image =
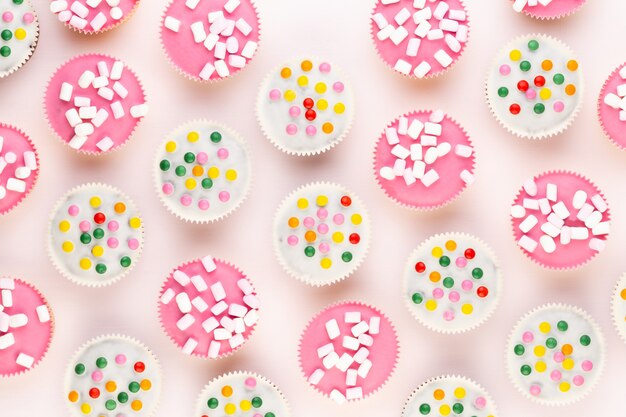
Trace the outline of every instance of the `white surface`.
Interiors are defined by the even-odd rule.
[[[157,417],[192,416],[197,395],[209,380],[225,371],[243,369],[261,373],[278,385],[288,398],[295,416],[398,417],[407,396],[424,380],[443,373],[458,373],[476,380],[492,394],[502,416],[583,417],[608,414],[621,408],[626,348],[611,324],[609,301],[614,284],[625,268],[621,264],[626,223],[623,177],[626,156],[604,138],[596,119],[596,97],[606,76],[625,59],[617,43],[626,33],[621,17],[626,13],[626,1],[590,1],[575,15],[558,22],[539,22],[515,13],[507,0],[468,0],[471,22],[470,42],[464,56],[445,76],[425,82],[407,80],[386,68],[376,56],[369,38],[371,0],[259,0],[263,34],[259,54],[240,75],[215,85],[204,86],[182,78],[168,64],[158,42],[158,25],[166,0],[144,0],[131,20],[108,34],[82,37],[63,27],[47,9],[47,0],[35,0],[41,23],[42,39],[32,59],[23,69],[0,82],[0,119],[23,128],[38,146],[42,160],[39,181],[32,194],[14,212],[0,219],[0,273],[32,280],[48,298],[54,310],[57,328],[52,347],[45,361],[24,376],[0,380],[1,417],[66,416],[62,385],[65,368],[75,349],[90,338],[108,332],[122,332],[137,338],[152,348],[163,366],[165,386]],[[514,36],[541,30],[565,40],[577,53],[587,80],[582,112],[566,134],[545,142],[521,140],[506,133],[489,113],[482,88],[486,72],[496,52]],[[353,277],[331,288],[313,289],[288,277],[275,261],[270,240],[273,213],[283,197],[299,185],[315,180],[337,181],[354,190],[370,208],[374,234],[369,257]],[[588,311],[599,322],[607,340],[608,361],[606,371],[593,393],[577,405],[554,409],[533,405],[518,393],[504,372],[504,351],[507,335],[518,318],[536,305],[550,301],[572,303]],[[235,127],[250,142],[254,159],[254,183],[249,197],[239,210],[217,225],[197,226],[183,223],[167,212],[153,191],[152,166],[155,151],[166,133],[185,121],[204,116]],[[134,139],[123,150],[99,159],[82,158],[54,137],[45,123],[41,104],[44,88],[55,67],[80,52],[108,52],[126,61],[144,81],[151,110],[136,132]],[[444,109],[467,129],[477,149],[476,181],[454,204],[442,210],[420,214],[401,208],[385,197],[373,181],[371,154],[376,139],[391,119],[416,108]],[[262,301],[261,320],[255,334],[237,354],[217,362],[184,356],[159,329],[156,306],[160,284],[178,263],[207,254],[233,261],[251,277]],[[474,234],[490,245],[500,257],[504,273],[504,294],[496,314],[482,327],[465,335],[438,336],[416,322],[401,301],[401,273],[410,252],[423,240],[434,233],[456,231]],[[57,274],[47,258],[44,245],[48,214],[57,199],[71,187],[89,181],[105,181],[121,189],[133,199],[145,217],[146,239],[142,258],[130,275],[111,287],[99,289],[80,288]],[[399,368],[386,386],[374,397],[339,407],[310,388],[298,369],[297,346],[300,333],[312,315],[336,300],[357,298],[381,308],[397,326],[402,346]],[[548,272],[530,262],[516,246],[510,233],[509,206],[525,179],[540,172],[555,168],[575,169],[590,177],[606,193],[615,221],[605,250],[586,267],[572,272]],[[341,66],[353,82],[357,106],[353,130],[343,143],[319,159],[300,159],[284,155],[262,137],[254,116],[257,87],[268,71],[295,54],[324,56]]]

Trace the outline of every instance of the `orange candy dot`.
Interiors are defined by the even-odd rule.
[[[286,67],[282,69],[280,73],[281,77],[285,79],[291,77],[292,73],[291,69],[287,67]]]
[[[567,68],[571,71],[576,71],[578,68],[578,62],[574,60],[571,60],[567,62]]]
[[[79,398],[79,396],[77,392],[75,391],[71,391],[68,396],[69,401],[73,403],[77,402]]]
[[[145,379],[141,381],[140,386],[142,390],[147,391],[151,389],[152,385],[151,381],[147,379]]]
[[[572,345],[568,344],[564,344],[566,345],[563,345],[561,350],[564,355],[570,355],[573,353],[573,349]]]
[[[440,401],[441,400],[445,397],[445,394],[443,390],[439,389],[438,389],[434,391],[433,396],[436,400]]]
[[[114,392],[117,388],[117,386],[115,382],[113,381],[108,381],[105,385],[105,389],[109,392]]]
[[[313,66],[312,62],[308,60],[306,60],[301,63],[301,67],[303,71],[307,72],[311,70]]]
[[[196,176],[202,176],[204,172],[203,168],[200,166],[195,166],[192,170],[193,175]]]
[[[298,218],[294,217],[292,217],[288,220],[288,224],[291,228],[295,228],[298,227],[299,223],[299,222]]]
[[[116,213],[121,214],[125,212],[126,208],[125,204],[121,202],[119,202],[115,204],[114,209]]]
[[[138,411],[142,409],[143,405],[141,401],[139,400],[135,400],[131,403],[131,407],[134,411]]]
[[[626,300],[626,289],[623,289],[621,292],[621,298],[624,300]]]
[[[323,124],[322,129],[324,133],[329,134],[333,132],[334,131],[334,127],[332,123],[327,122]]]
[[[221,392],[223,396],[228,398],[228,397],[232,396],[233,392],[233,388],[231,386],[227,385],[222,388]]]
[[[307,231],[305,234],[305,240],[308,242],[314,242],[316,239],[316,233],[312,231]]]
[[[544,60],[541,65],[543,70],[545,71],[549,71],[553,68],[553,64],[551,60]]]
[[[566,86],[565,89],[566,94],[571,96],[575,94],[576,92],[576,88],[574,85],[570,84]]]
[[[435,271],[434,271],[430,273],[429,277],[432,282],[437,282],[441,279],[441,275],[439,272]]]

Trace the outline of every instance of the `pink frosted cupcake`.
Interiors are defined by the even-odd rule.
[[[610,231],[610,210],[602,194],[596,186],[586,178],[576,173],[565,171],[551,171],[536,176],[526,181],[517,196],[511,209],[511,216],[515,240],[526,255],[541,266],[552,269],[571,269],[583,265],[604,249],[606,240]]]
[[[453,119],[439,111],[415,111],[404,115],[391,122],[379,138],[374,155],[374,167],[376,179],[383,190],[390,198],[402,205],[411,208],[425,210],[438,208],[454,200],[466,187],[474,182],[474,151],[473,146],[465,130]]]
[[[508,0],[513,3],[513,10],[519,13],[522,12],[528,16],[538,19],[545,20],[550,20],[568,16],[578,10],[587,0]]]
[[[163,15],[160,34],[162,45],[170,61],[179,72],[189,78],[198,81],[212,81],[224,79],[238,72],[245,67],[254,56],[260,41],[260,26],[257,12],[252,0],[223,0],[211,1],[189,0],[172,0]]]
[[[360,400],[374,393],[383,386],[395,369],[399,353],[399,344],[395,330],[388,318],[375,308],[358,302],[343,302],[328,307],[311,320],[301,336],[299,354],[301,369],[308,381],[315,389],[340,404],[346,401]]]
[[[159,302],[159,314],[162,327],[171,339],[185,354],[212,359],[228,356],[240,348],[251,335],[259,318],[259,301],[252,285],[245,275],[234,266],[224,261],[213,259],[210,255],[203,258],[186,263],[173,271],[162,287]]]
[[[432,0],[378,0],[372,15],[371,30],[377,52],[387,65],[403,75],[414,78],[428,78],[442,74],[460,58],[468,40],[469,22],[466,8],[461,0],[443,0],[436,2]]]
[[[626,109],[626,62],[613,71],[604,84],[598,99],[598,112],[600,123],[604,132],[609,138],[614,143],[621,149],[626,149]]]
[[[65,26],[70,28],[77,32],[85,34],[98,34],[115,28],[125,21],[132,15],[139,3],[140,0],[50,0],[49,8]]]
[[[10,376],[22,373],[36,366],[43,358],[47,352],[51,341],[54,327],[51,310],[46,300],[34,286],[19,279],[0,277],[0,376]]]
[[[138,77],[122,62],[112,57],[101,54],[78,55],[67,62],[54,74],[47,87],[44,100],[45,111],[49,124],[58,137],[72,148],[83,153],[96,155],[117,149],[128,141],[139,123],[148,112],[145,93]]]
[[[36,148],[24,132],[12,126],[0,123],[0,215],[8,213],[22,201],[29,193],[35,184],[38,176],[39,168],[39,163]]]

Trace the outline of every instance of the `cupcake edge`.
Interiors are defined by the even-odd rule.
[[[91,30],[80,29],[70,24],[69,25],[69,21],[65,22],[61,22],[65,27],[71,29],[75,33],[83,35],[92,36],[97,35],[108,32],[118,27],[124,23],[132,16],[133,16],[137,9],[141,0],[136,0],[132,8],[120,19],[114,24],[107,27],[96,30]],[[53,13],[56,18],[57,16],[58,21],[58,13]],[[69,10],[69,8],[65,10]]]
[[[618,302],[622,301],[626,305],[626,300],[620,300],[620,290],[626,289],[626,273],[624,273],[618,280],[614,287],[612,295],[611,304],[612,321],[621,339],[626,343],[626,323],[620,319],[620,316],[618,316]]]

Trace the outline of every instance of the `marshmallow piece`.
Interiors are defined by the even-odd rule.
[[[251,59],[256,51],[257,47],[258,47],[258,43],[253,41],[248,41],[245,45],[241,52],[241,55],[246,58]]]
[[[239,43],[236,37],[232,36],[226,39],[226,49],[228,53],[233,54],[237,53],[239,50]]]
[[[472,154],[474,149],[470,146],[459,144],[458,143],[455,147],[455,154],[459,156],[465,158],[469,158]]]
[[[34,359],[33,357],[23,353],[19,353],[19,354],[16,360],[16,364],[21,366],[25,368],[31,368],[34,363]]]
[[[207,37],[207,35],[204,24],[202,21],[193,22],[190,26],[194,40],[195,43],[200,43],[204,42]]]
[[[592,228],[592,233],[594,236],[605,235],[609,234],[610,230],[610,224],[609,220],[604,222],[600,222],[594,226]]]
[[[360,345],[357,338],[352,337],[348,336],[344,336],[343,339],[342,346],[347,349],[350,350],[357,351]]]
[[[338,370],[345,373],[350,366],[354,363],[353,357],[350,355],[346,353],[344,353],[339,359],[336,365],[335,365]]]
[[[424,133],[428,135],[431,135],[440,136],[442,132],[442,126],[438,123],[426,122],[424,128]]]
[[[26,183],[22,180],[15,178],[10,178],[7,180],[6,189],[8,190],[17,192],[22,193],[24,193],[26,189]]]
[[[218,357],[221,347],[221,343],[217,341],[214,340],[210,343],[208,353],[208,357],[213,359]]]
[[[329,395],[329,398],[333,400],[334,402],[338,404],[342,404],[346,402],[346,398],[339,390],[335,389],[333,389]],[[386,1],[391,1],[389,0],[382,0],[383,2]]]
[[[397,159],[394,163],[393,171],[396,176],[403,176],[405,172],[406,168],[406,161],[401,159]]]
[[[180,29],[181,25],[181,21],[171,16],[166,16],[165,20],[164,21],[164,26],[168,29],[174,32],[178,33]]]
[[[564,226],[560,231],[560,243],[563,245],[568,245],[571,241],[571,231],[570,227],[566,226]]]
[[[543,249],[546,253],[553,253],[556,249],[556,244],[553,238],[547,235],[544,235],[540,237],[539,242]]]
[[[85,119],[92,119],[96,116],[97,112],[97,107],[93,106],[88,106],[90,107],[81,107],[79,110],[79,117],[84,120]]]
[[[76,126],[75,125],[74,131],[77,136],[81,136],[85,137],[90,135],[94,133],[94,126],[90,123],[81,123]]]
[[[113,64],[111,69],[109,78],[112,80],[120,80],[122,76],[124,67],[123,63],[120,61],[115,61]]]
[[[124,13],[120,7],[113,7],[110,11],[109,13],[112,19],[113,18],[115,20],[120,20],[123,16]]]
[[[411,16],[411,12],[406,8],[404,8],[398,12],[395,16],[394,19],[398,25],[403,25]]]
[[[215,316],[219,315],[228,309],[228,304],[224,301],[222,300],[217,303],[211,307],[211,314],[212,312]]]
[[[11,333],[7,333],[1,336],[0,337],[0,350],[3,350],[15,344],[15,340],[13,334]]]
[[[432,26],[427,20],[422,20],[417,26],[414,32],[414,34],[420,38],[422,38],[426,37],[430,30],[431,30]]]
[[[346,398],[347,400],[351,400],[362,399],[363,397],[363,392],[361,387],[354,387],[350,388],[346,388]]]
[[[188,295],[186,292],[182,292],[178,294],[175,297],[177,305],[181,313],[190,313],[192,308],[192,306]]]
[[[207,318],[201,325],[207,334],[209,334],[219,327],[220,325],[216,318],[212,316],[212,317]]]
[[[584,222],[586,227],[588,228],[592,228],[602,221],[602,215],[603,214],[598,211],[594,211],[586,218]]]
[[[538,242],[531,238],[526,235],[524,235],[518,240],[518,245],[525,250],[530,253],[533,253],[536,249],[538,245]]]
[[[451,151],[451,147],[450,143],[446,142],[443,142],[438,145],[437,146],[438,157],[442,157],[446,155]]]
[[[70,101],[72,97],[73,89],[73,85],[66,82],[63,82],[60,90],[59,99],[66,102],[70,102]]]
[[[242,345],[243,344],[245,340],[242,334],[235,334],[235,335],[231,337],[228,341],[231,348],[232,349]]]
[[[419,51],[420,46],[422,41],[418,38],[411,38],[407,44],[406,55],[412,57],[416,57]]]
[[[106,3],[111,7],[116,7],[120,5],[121,0],[106,0]]]
[[[424,174],[420,180],[425,187],[429,187],[437,181],[439,180],[439,175],[436,170],[432,169],[429,170],[429,171]]]
[[[344,316],[344,322],[353,324],[361,322],[361,313],[359,312],[346,312]]]
[[[569,217],[570,213],[566,206],[565,205],[562,201],[558,202],[552,206],[552,209],[557,216],[562,219],[565,219]]]
[[[224,6],[224,10],[229,13],[233,13],[237,8],[240,4],[240,0],[228,0],[226,4]]]
[[[414,23],[417,25],[424,21],[428,21],[432,16],[432,9],[429,7],[425,8],[421,8],[414,13],[413,16]]]
[[[588,247],[589,245],[589,248],[598,252],[599,252],[605,249],[606,245],[605,241],[600,239],[594,238],[592,238],[589,242]]]
[[[440,29],[432,29],[428,32],[427,37],[427,39],[430,40],[437,40],[442,39],[444,38],[444,34],[442,30]]]
[[[578,210],[581,209],[586,202],[588,197],[586,192],[582,190],[578,190],[574,195],[572,200],[572,204],[573,208]]]
[[[331,319],[325,323],[325,327],[327,332],[327,334],[330,340],[333,340],[340,336],[340,332],[338,324],[336,320],[335,319]]]
[[[224,60],[220,60],[215,62],[215,67],[216,71],[220,77],[225,77],[229,75],[230,73],[227,65],[225,61]],[[220,44],[219,42],[218,45]]]
[[[458,9],[452,9],[454,10],[449,10],[448,14],[448,18],[453,20],[460,21],[465,21],[466,19],[466,15],[465,11]]]
[[[600,194],[595,194],[591,199],[592,204],[594,205],[599,212],[604,213],[608,208],[608,206],[603,198]]]
[[[396,28],[389,38],[395,45],[398,45],[406,39],[409,34],[407,30],[402,26],[399,26],[401,27]]]
[[[319,384],[319,383],[322,379],[324,377],[325,373],[323,370],[318,368],[309,376],[308,381],[310,384],[315,385]]]
[[[324,357],[322,361],[322,365],[323,365],[325,369],[329,369],[334,368],[338,361],[339,361],[339,357],[337,353],[333,351]]]
[[[170,303],[171,301],[176,295],[175,291],[171,288],[168,288],[163,294],[161,297],[161,303],[165,304],[166,305]]]
[[[15,289],[15,283],[13,279],[9,278],[0,278],[0,289],[6,289],[11,290]]]
[[[370,318],[369,325],[369,334],[371,335],[375,335],[379,334],[380,330],[380,317],[376,316],[374,316]]]
[[[552,213],[547,217],[547,221],[551,224],[560,229],[564,226],[564,220],[560,218],[556,215],[556,214]]]
[[[18,179],[27,179],[29,176],[30,178],[31,173],[30,169],[26,167],[20,167],[15,170],[15,177]]]
[[[188,9],[194,10],[197,6],[199,4],[200,0],[186,0],[185,4]]]
[[[441,123],[445,116],[443,110],[438,109],[440,110],[433,110],[429,116],[429,122],[434,123]]]
[[[220,322],[221,326],[229,332],[231,333],[231,338],[232,336],[233,331],[234,333],[235,327],[234,320],[233,320],[229,317],[225,316],[221,318]]]
[[[460,42],[456,39],[456,37],[450,34],[446,34],[444,38],[444,40],[446,44],[453,52],[457,53],[461,50],[461,46]]]
[[[392,146],[400,143],[400,140],[398,136],[398,132],[397,132],[396,128],[390,127],[385,129],[385,136],[388,144]]]
[[[118,81],[116,81],[113,85],[112,87],[114,92],[119,95],[122,99],[126,98],[128,95],[128,90]]]
[[[523,233],[527,233],[531,230],[537,225],[538,221],[537,217],[533,215],[529,215],[520,223],[518,227]]]
[[[594,207],[592,205],[585,203],[578,212],[576,218],[584,222],[594,211]]]
[[[114,96],[114,91],[107,87],[103,87],[98,89],[98,95],[105,99],[111,102]]]
[[[620,109],[622,99],[618,96],[617,95],[612,93],[608,93],[604,98],[604,103],[610,107],[611,107],[615,109]]]
[[[389,180],[391,180],[395,179],[396,176],[394,172],[393,168],[389,167],[382,167],[379,172],[381,177],[384,179]]]
[[[77,150],[81,148],[86,142],[88,137],[84,137],[75,135],[70,141],[68,144],[70,147]]]
[[[367,322],[363,321],[362,321],[357,324],[351,328],[351,332],[355,338],[357,338],[361,335],[365,333],[369,330],[369,326]]]
[[[10,320],[10,316],[2,311],[0,311],[0,332],[5,333],[8,331],[9,327]]]
[[[78,1],[75,1],[71,4],[70,9],[74,14],[83,19],[87,17],[89,14],[89,10],[85,5]]]
[[[132,117],[137,118],[141,118],[146,116],[148,112],[148,106],[146,103],[142,103],[131,107],[130,109],[130,113]]]
[[[218,328],[213,331],[214,338],[215,340],[220,341],[227,340],[231,338],[233,336],[231,332],[226,329],[222,328]]]
[[[354,387],[355,386],[357,382],[358,374],[356,369],[348,369],[346,375],[346,386],[350,387]]]
[[[241,18],[235,22],[235,26],[244,36],[248,36],[251,32],[252,28],[245,19]]]
[[[176,325],[179,330],[183,331],[187,329],[195,322],[195,318],[190,314],[186,314],[180,318],[177,322]]]
[[[76,107],[80,107],[91,106],[91,99],[87,97],[80,96],[76,96],[74,99],[74,104]]]
[[[426,151],[424,155],[424,161],[427,165],[432,164],[437,160],[438,156],[438,152],[436,147],[429,147]],[[425,135],[421,136],[424,137],[424,136]]]
[[[248,312],[244,318],[244,322],[246,326],[250,327],[254,325],[258,320],[259,319],[259,315],[258,311],[253,309]]]
[[[361,364],[368,358],[369,354],[370,353],[368,349],[364,347],[362,347],[354,354],[353,358],[356,363]],[[371,339],[371,336],[367,336],[370,337]]]
[[[101,150],[103,152],[105,152],[109,150],[114,146],[114,142],[109,136],[105,137],[101,140],[96,143],[97,148]]]
[[[421,180],[423,177],[425,172],[426,166],[425,162],[421,161],[415,161],[413,167],[412,173],[415,178]]]
[[[71,127],[75,127],[76,126],[82,122],[82,120],[79,115],[78,111],[74,108],[71,108],[65,112],[65,115],[66,119]]]
[[[401,159],[406,159],[410,154],[410,153],[409,149],[408,149],[403,146],[399,144],[398,144],[392,148],[391,153],[393,155]]]
[[[87,88],[92,85],[92,83],[96,77],[95,73],[91,71],[87,70],[82,73],[77,82],[79,86],[80,87],[84,89]],[[78,104],[75,102],[76,105],[80,105]]]
[[[414,75],[418,78],[424,78],[430,71],[432,67],[431,66],[428,62],[424,61],[421,62],[421,63],[417,65],[413,72]]]
[[[257,296],[253,294],[249,294],[251,295],[245,295],[243,298],[244,303],[249,307],[254,309],[258,309],[260,307],[260,303]]]
[[[111,104],[110,107],[112,111],[114,119],[119,119],[123,117],[124,117],[125,113],[121,102],[120,101],[116,101]]]
[[[388,26],[388,22],[386,18],[380,13],[376,13],[372,18],[372,19],[377,26],[379,30],[384,28],[384,27]]]
[[[523,184],[523,188],[526,193],[531,196],[536,196],[538,190],[535,182],[534,179],[529,179]]]
[[[550,205],[550,201],[546,198],[541,198],[543,199],[538,200],[539,208],[542,214],[547,215],[551,214],[552,210]]]
[[[416,161],[421,161],[423,157],[423,148],[421,144],[411,144],[410,147],[410,156],[411,160]]]
[[[334,352],[334,347],[333,343],[329,343],[327,344],[322,346],[317,349],[317,354],[319,358],[323,358],[332,352]]]
[[[234,303],[229,306],[229,315],[240,318],[245,316],[248,311],[248,308],[239,304]]]
[[[541,225],[540,229],[547,235],[553,238],[557,237],[560,233],[561,229],[548,222],[546,222]]]
[[[413,3],[413,7],[416,9],[421,9],[425,7],[426,1],[427,0],[414,0]]]
[[[35,153],[32,151],[27,151],[23,153],[23,157],[24,161],[26,167],[33,171],[37,170],[38,166],[37,165],[37,161]],[[0,144],[0,149],[1,147],[1,142]]]
[[[57,16],[59,20],[60,21],[64,23],[68,23],[70,22],[72,17],[73,17],[73,13],[69,10],[63,10],[65,11],[61,11]]]
[[[529,210],[538,210],[539,208],[539,200],[534,199],[524,198],[522,203],[523,207]]]
[[[470,172],[468,170],[464,169],[460,174],[460,177],[463,182],[468,185],[470,185],[474,183],[475,179],[474,175]]]
[[[456,38],[459,42],[463,43],[467,42],[468,38],[468,34],[469,30],[467,25],[459,25],[459,27],[457,30],[456,34]]]
[[[246,330],[246,326],[243,318],[240,318],[238,317],[233,320],[235,325],[235,333],[237,334],[241,334],[245,332]]]
[[[237,285],[242,292],[246,295],[253,294],[254,290],[251,284],[248,279],[244,278],[238,280]]]
[[[574,240],[584,240],[588,239],[589,235],[589,230],[585,227],[570,227],[571,233],[571,239]]]
[[[439,29],[443,31],[450,32],[455,32],[458,30],[459,24],[457,21],[450,19],[442,19],[439,24]]]
[[[218,302],[225,299],[226,297],[226,293],[224,288],[221,282],[216,282],[210,286],[210,289],[214,298],[216,302]]]
[[[191,299],[191,304],[201,313],[202,313],[208,309],[208,305],[204,300],[204,299],[199,296],[196,296],[192,301]]]
[[[206,272],[212,272],[216,270],[217,268],[216,264],[213,258],[213,257],[207,255],[207,256],[203,257],[201,261],[202,264]],[[218,301],[220,300],[215,300]]]
[[[398,59],[394,67],[395,70],[405,75],[409,74],[412,68],[411,64],[408,62],[404,60],[400,59]]]
[[[28,317],[24,314],[16,314],[9,317],[9,327],[14,328],[19,328],[24,326],[29,323],[28,322]]]
[[[188,338],[183,347],[182,350],[184,354],[191,355],[194,351],[198,345],[198,341],[193,338]]]
[[[108,119],[109,115],[109,114],[104,108],[100,108],[96,114],[96,115],[91,121],[91,122],[95,127],[99,127]]]
[[[211,76],[215,71],[215,67],[210,63],[206,63],[205,65],[199,74],[199,77],[203,80],[209,80]]]
[[[516,218],[523,218],[526,214],[526,210],[523,206],[519,205],[515,205],[513,206],[512,206],[510,214],[511,214],[511,217]]]
[[[421,121],[416,118],[411,123],[407,131],[407,135],[414,140],[416,140],[419,136],[423,130],[424,126],[424,125]]]
[[[433,17],[434,17],[439,20],[442,20],[448,11],[450,7],[446,1],[440,1],[437,5],[433,13]]]
[[[416,182],[417,182],[417,180],[414,176],[411,168],[406,168],[403,175],[403,178],[407,186],[410,186]]]
[[[546,198],[552,202],[556,202],[557,201],[557,197],[558,191],[556,184],[549,183],[546,187]]]
[[[372,363],[369,359],[365,359],[361,365],[359,367],[357,372],[358,372],[359,377],[363,378],[367,378],[368,375],[371,369],[373,364]]]
[[[69,4],[65,1],[61,0],[55,0],[50,3],[50,11],[55,14],[59,13],[67,9],[68,5]]]
[[[519,12],[517,13],[522,12],[522,11],[526,6],[528,2],[528,0],[515,0],[513,7],[514,11]]]
[[[174,270],[173,276],[174,280],[178,282],[181,286],[185,286],[189,284],[190,283],[190,279],[187,274],[182,271],[178,270]]]

